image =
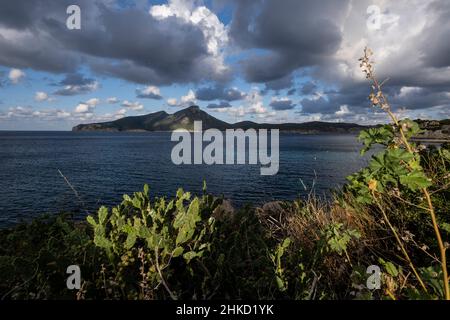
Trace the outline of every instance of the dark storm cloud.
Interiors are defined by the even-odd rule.
[[[65,86],[72,85],[72,86],[79,85],[88,85],[93,83],[96,81],[93,79],[84,77],[82,74],[78,73],[70,73],[72,74],[67,74],[57,85],[61,86]]]
[[[35,1],[36,6],[34,5],[30,5],[30,1],[23,0],[9,1],[6,0],[1,2],[0,19],[0,25],[15,29],[24,29],[29,27],[34,21],[39,10],[41,3],[39,0]]]
[[[195,93],[196,98],[201,101],[211,101],[215,100],[234,101],[244,99],[246,94],[235,88],[226,88],[219,85],[215,85],[215,86],[199,88]]]
[[[323,114],[333,114],[341,109],[339,108],[345,105],[354,112],[365,112],[365,109],[371,106],[368,96],[370,93],[370,88],[364,83],[342,88],[340,90],[325,92],[323,96],[319,97],[302,99],[300,103],[302,107],[301,113],[306,114],[322,113]],[[405,108],[409,110],[414,110],[431,108],[436,107],[450,107],[450,97],[449,93],[444,91],[439,87],[434,88],[390,86],[386,86],[384,90],[394,111]]]
[[[317,88],[316,84],[313,83],[313,82],[309,82],[305,84],[300,88],[300,93],[304,95],[309,95],[315,92]]]
[[[301,67],[314,65],[334,54],[339,48],[342,38],[341,32],[338,23],[345,13],[347,9],[349,1],[333,0],[318,1],[310,0],[301,1],[295,0],[278,1],[280,0],[254,1],[235,0],[237,7],[234,13],[230,31],[230,35],[236,44],[245,49],[257,48],[263,50],[263,52],[242,62],[246,79],[253,82],[267,82],[279,79],[289,75],[295,70]]]
[[[218,104],[214,103],[207,105],[207,108],[210,109],[217,109],[230,108],[232,107],[230,103],[226,101],[222,101]]]
[[[319,96],[308,98],[303,98],[300,102],[302,109],[301,113],[308,114],[320,113],[325,114],[332,114],[340,110],[341,106],[345,105],[355,110],[368,108],[369,104],[368,96],[370,91],[366,84],[360,84],[354,86],[346,87],[339,90],[328,91]]]
[[[279,91],[285,89],[291,88],[293,85],[293,81],[294,79],[292,75],[289,75],[282,78],[270,81],[265,83],[265,91],[271,90],[275,91]]]
[[[438,68],[446,67],[450,66],[450,7],[447,0],[445,0],[432,2],[428,9],[437,14],[438,18],[431,21],[423,34],[423,42],[424,54],[424,60],[427,65]]]
[[[23,32],[21,36],[13,38],[0,34],[0,64],[7,66],[25,68],[55,72],[73,72],[80,63],[86,63],[97,72],[122,78],[139,83],[167,84],[199,81],[203,79],[211,79],[222,80],[215,71],[216,67],[207,50],[206,40],[200,28],[174,16],[159,20],[151,16],[147,10],[135,8],[118,9],[107,6],[98,1],[38,0],[31,5],[28,0],[9,1],[6,10],[0,9],[0,25]],[[77,4],[81,7],[82,21],[81,30],[68,30],[65,24],[67,16],[66,9],[69,4]]]
[[[427,108],[440,107],[445,107],[450,108],[450,93],[441,91],[434,88],[406,87],[403,87],[396,92],[391,99],[391,103],[394,107],[401,108],[406,108],[412,110],[423,109]]]
[[[71,72],[75,70],[80,59],[73,54],[63,49],[57,50],[52,50],[53,43],[45,39],[40,39],[33,36],[26,37],[21,41],[17,40],[13,41],[6,39],[0,32],[0,65],[18,68],[32,68],[38,70],[53,72]]]
[[[297,90],[295,88],[291,88],[287,93],[288,96],[294,95],[295,94]]]
[[[274,110],[279,111],[291,110],[295,108],[296,104],[295,104],[289,99],[282,99],[280,100],[272,100],[270,104],[270,105]]]

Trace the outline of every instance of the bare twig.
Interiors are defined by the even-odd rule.
[[[84,202],[80,196],[77,191],[70,182],[63,174],[58,168],[58,172],[68,185],[74,193],[78,200],[81,204],[83,208],[84,211],[88,214],[89,214],[88,210],[87,210]]]

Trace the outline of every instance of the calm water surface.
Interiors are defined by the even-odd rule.
[[[187,165],[177,166],[172,164],[170,156],[173,144],[170,140],[170,133],[84,133],[62,132],[0,132],[0,226],[10,225],[34,217],[43,213],[74,212],[81,218],[85,213],[80,202],[58,171],[63,173],[80,195],[87,210],[95,210],[100,205],[115,205],[122,199],[122,194],[141,190],[144,183],[149,183],[151,196],[174,195],[178,187],[182,186],[185,190],[200,194],[203,179],[207,180],[208,191],[214,194],[223,195],[238,206],[247,203],[259,204],[263,202],[278,199],[293,199],[307,194],[312,185],[316,194],[325,195],[345,182],[345,177],[367,164],[367,160],[359,156],[360,144],[353,135],[314,135],[280,134],[280,169],[276,176],[260,176],[260,165]]]

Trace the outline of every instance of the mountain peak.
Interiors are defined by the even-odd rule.
[[[190,106],[177,112],[178,113],[195,112],[201,111],[200,107],[195,105],[191,105],[193,106]]]

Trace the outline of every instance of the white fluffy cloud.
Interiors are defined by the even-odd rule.
[[[225,113],[232,117],[241,118],[247,115],[262,119],[270,118],[275,116],[277,112],[271,111],[273,112],[268,111],[264,104],[259,88],[253,88],[250,92],[246,94],[242,105],[239,106],[219,108],[214,108],[213,111],[221,113]]]
[[[218,73],[224,72],[227,68],[224,63],[223,52],[227,45],[229,40],[228,35],[228,30],[215,14],[205,6],[197,6],[197,1],[187,0],[169,0],[167,4],[152,6],[149,11],[150,15],[157,19],[162,20],[171,17],[176,17],[183,20],[186,23],[199,27],[205,38],[208,52],[211,56]]]
[[[46,101],[49,100],[49,97],[47,93],[45,92],[43,92],[39,91],[41,92],[36,92],[34,98],[35,101],[40,102]]]
[[[85,113],[89,112],[91,108],[90,107],[88,104],[84,103],[81,103],[77,105],[75,109],[75,113]]]
[[[128,109],[132,110],[137,111],[143,110],[144,108],[143,104],[142,104],[138,102],[131,102],[127,100],[126,100],[122,102],[121,106]]]
[[[94,108],[100,103],[100,100],[97,98],[92,98],[84,102],[80,103],[76,106],[74,111],[76,115],[77,114],[88,114],[92,113]]]
[[[100,102],[101,101],[97,98],[92,98],[88,100],[87,99],[86,104],[89,105],[90,107],[94,107],[97,106]]]
[[[167,104],[172,107],[188,107],[196,104],[197,102],[196,96],[194,91],[190,89],[186,95],[181,97],[179,102],[176,98],[170,98],[167,100]]]
[[[339,117],[340,117],[350,114],[350,112],[348,108],[349,107],[345,105],[341,105],[343,106],[340,106],[340,110],[335,112],[335,115]]]
[[[146,87],[141,89],[137,89],[136,91],[138,99],[139,98],[143,98],[159,100],[162,99],[161,93],[159,88],[155,86],[148,86]]]
[[[14,84],[18,84],[24,77],[25,79],[26,73],[19,69],[11,69],[8,76],[9,80]]]
[[[171,98],[167,99],[167,104],[170,106],[175,106],[179,103],[178,102],[176,98]]]

